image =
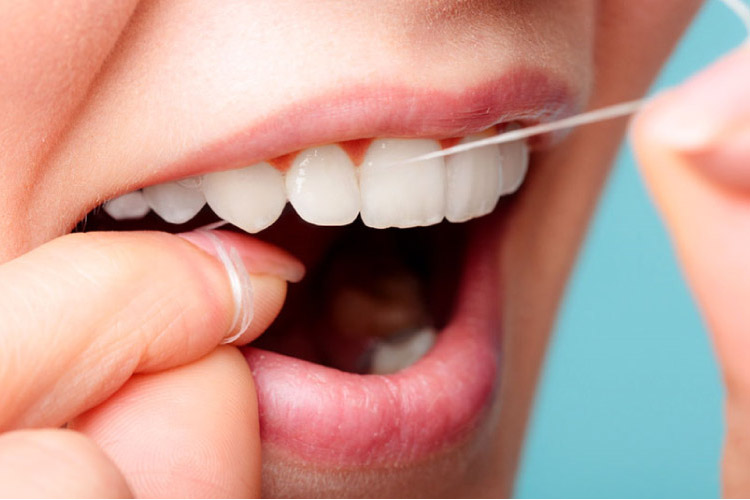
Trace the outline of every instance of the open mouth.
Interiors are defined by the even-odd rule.
[[[390,167],[396,161],[475,137],[450,140],[393,139],[324,146],[238,170],[221,172],[144,188],[111,201],[87,218],[86,229],[156,229],[174,232],[205,225],[222,217],[238,231],[251,232],[299,257],[308,270],[306,279],[290,288],[287,303],[270,330],[244,351],[257,380],[263,440],[316,463],[359,464],[410,462],[460,440],[476,426],[494,393],[499,352],[496,252],[494,243],[499,214],[477,219],[493,212],[501,199],[519,188],[527,169],[529,152],[524,142],[494,146],[420,164]]]
[[[305,280],[291,286],[283,310],[268,331],[243,351],[254,374],[258,392],[261,435],[264,447],[303,464],[349,468],[363,466],[406,466],[462,444],[481,428],[496,397],[501,354],[499,264],[498,255],[506,205],[523,182],[529,163],[529,147],[523,142],[491,146],[432,160],[405,164],[404,160],[570,111],[569,102],[543,86],[514,85],[515,93],[526,88],[534,105],[507,114],[499,104],[453,122],[457,137],[416,135],[322,143],[236,169],[206,169],[202,174],[148,186],[112,199],[86,217],[85,230],[156,230],[182,232],[225,220],[231,230],[251,234],[295,255],[308,268]],[[504,103],[513,95],[491,94],[497,103]],[[298,144],[310,144],[314,135],[292,139]],[[196,170],[184,167],[184,176]],[[543,96],[532,99],[533,89]],[[470,98],[484,93],[466,92]]]

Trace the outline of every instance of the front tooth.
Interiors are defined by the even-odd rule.
[[[141,191],[134,191],[123,195],[119,197],[106,202],[103,207],[104,211],[111,217],[116,220],[124,220],[141,219],[150,211],[150,207]]]
[[[440,146],[436,141],[420,139],[381,139],[373,142],[369,148],[360,169],[361,217],[365,225],[376,228],[398,227],[403,228],[436,224],[443,219],[445,212],[445,168],[444,159],[440,158],[401,165],[395,164],[401,160],[439,150]]]
[[[500,151],[502,171],[501,178],[501,195],[514,193],[524,181],[528,169],[529,159],[529,152],[527,144],[523,140],[510,143],[498,145]]]
[[[274,223],[282,213],[287,200],[284,185],[284,177],[281,172],[267,163],[259,163],[252,166],[236,170],[217,172],[206,175],[203,184],[203,190],[208,204],[218,216],[249,233],[259,232]]]
[[[377,342],[372,351],[370,373],[383,375],[395,373],[412,365],[424,356],[434,345],[437,333],[431,328],[424,328],[419,330],[398,335],[394,338]]]
[[[143,189],[143,194],[145,199],[153,210],[165,221],[174,224],[181,224],[190,220],[202,209],[206,202],[203,193],[198,189],[184,186],[184,181],[174,181],[148,187]]]
[[[290,169],[286,174],[286,187],[289,200],[301,218],[308,222],[319,225],[334,226],[349,224],[355,220],[359,212],[360,204],[360,194],[354,165],[347,154],[339,146],[330,145],[306,150],[297,155]]]
[[[495,208],[501,193],[501,154],[498,146],[492,145],[450,156],[446,160],[446,218],[452,222],[461,222],[490,213]],[[470,136],[463,139],[460,143],[472,142],[487,136]]]

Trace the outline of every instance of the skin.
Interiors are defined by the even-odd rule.
[[[750,172],[747,167],[750,154],[748,135],[750,128],[750,110],[745,106],[737,106],[745,92],[741,84],[750,78],[750,50],[743,46],[682,87],[665,95],[638,119],[634,133],[644,175],[672,233],[674,244],[689,283],[710,330],[726,388],[725,412],[727,433],[724,446],[722,477],[724,495],[728,497],[746,497],[750,492],[750,379],[750,369],[747,362],[750,345],[747,335],[750,315],[745,305],[750,294],[750,270],[746,264],[750,244]],[[676,130],[675,123],[697,113],[702,114],[702,123]]]
[[[505,356],[496,415],[473,439],[423,463],[397,471],[356,470],[342,474],[301,468],[274,450],[264,451],[265,483],[261,485],[261,460],[253,380],[237,348],[218,345],[229,332],[235,309],[224,268],[209,253],[176,236],[151,233],[65,235],[86,212],[107,198],[134,188],[194,173],[180,170],[180,160],[238,128],[341,82],[423,85],[456,91],[476,83],[520,57],[533,57],[570,84],[581,101],[592,108],[641,96],[700,2],[695,1],[549,0],[539,2],[426,0],[415,2],[323,2],[230,2],[209,8],[206,2],[65,0],[57,2],[6,2],[0,6],[0,107],[3,193],[0,197],[0,317],[3,323],[0,347],[0,494],[11,496],[246,496],[332,492],[343,495],[509,495],[540,366],[563,287],[625,125],[623,120],[577,130],[554,148],[536,154],[525,189],[508,205],[500,258]],[[742,101],[741,86],[727,84],[727,92],[677,91],[658,102],[637,121],[635,139],[647,179],[673,233],[688,279],[711,327],[727,385],[727,433],[723,485],[728,496],[750,495],[750,379],[746,308],[748,273],[743,257],[750,254],[749,232],[735,229],[749,225],[747,148],[721,139],[748,136],[750,110],[725,103]],[[275,317],[284,301],[285,279],[299,265],[275,249],[260,250],[249,236],[233,237],[253,277],[256,320],[237,345],[255,339]],[[747,81],[750,58],[745,51],[713,72],[717,82]],[[691,136],[677,140],[668,132],[701,121],[706,108],[714,114],[702,143]],[[258,266],[264,256],[284,263],[279,267]],[[693,110],[693,116],[674,118],[674,110]],[[331,24],[337,25],[336,44],[330,41]]]

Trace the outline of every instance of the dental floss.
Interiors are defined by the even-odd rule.
[[[590,111],[552,122],[518,129],[509,132],[505,132],[486,138],[459,145],[396,162],[392,166],[409,164],[452,155],[491,145],[503,144],[520,140],[555,131],[574,128],[585,125],[631,115],[644,107],[653,97],[647,97],[642,99],[621,103]],[[723,4],[731,10],[743,24],[747,32],[747,37],[743,43],[750,45],[750,7],[742,0],[720,0]]]
[[[210,231],[221,228],[222,227],[231,223],[223,219],[219,219],[221,220],[197,228],[197,231]]]
[[[200,230],[215,248],[217,257],[224,266],[229,278],[235,309],[229,336],[223,339],[221,344],[229,344],[233,342],[246,332],[253,318],[253,293],[249,275],[236,248],[227,249],[226,245],[212,232],[205,230]]]
[[[567,129],[629,115],[644,107],[651,98],[647,98],[618,104],[572,116],[567,118],[552,122],[518,129],[475,141],[458,145],[398,162],[399,165],[408,164],[456,154],[487,146],[508,143],[559,130]]]
[[[452,155],[491,145],[505,144],[547,133],[581,126],[631,115],[644,107],[653,97],[649,97],[641,99],[625,102],[590,111],[552,122],[513,130],[490,137],[468,143],[460,144],[449,148],[400,161],[391,165],[403,165]],[[201,227],[196,230],[205,232],[214,244],[222,262],[227,269],[232,280],[240,277],[231,268],[231,260],[222,242],[214,235],[209,232],[231,223],[223,219]],[[743,43],[750,45],[750,7],[741,0],[720,0],[743,24],[747,33],[747,37]],[[184,187],[197,188],[202,184],[203,176],[198,176],[187,180]],[[250,311],[250,319],[242,322],[244,326],[237,335],[225,340],[224,343],[230,343],[237,339],[243,333],[252,318],[252,311]],[[236,303],[239,292],[233,280],[231,283]],[[236,257],[241,269],[246,272],[238,254]],[[233,327],[238,320],[235,316]],[[235,255],[236,250],[232,249]]]
[[[179,185],[187,189],[193,190],[197,190],[201,188],[203,181],[204,175],[198,175],[200,176],[191,177],[183,179],[176,181]]]

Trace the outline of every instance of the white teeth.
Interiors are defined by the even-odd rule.
[[[275,222],[282,212],[287,200],[285,192],[283,174],[278,170],[267,163],[260,163],[241,169],[211,173],[205,176],[203,184],[203,191],[208,204],[219,217],[250,233],[256,233],[269,226]]]
[[[116,220],[124,220],[141,219],[150,211],[150,207],[141,191],[134,191],[123,195],[119,197],[106,202],[103,207],[104,211],[111,217]]]
[[[303,151],[296,158],[286,176],[286,188],[290,202],[302,219],[317,225],[334,226],[349,224],[356,219],[360,208],[360,195],[355,168],[349,156],[338,146],[329,145]]]
[[[529,159],[529,152],[527,144],[523,141],[518,141],[510,143],[498,145],[500,153],[502,169],[501,180],[501,195],[505,195],[513,193],[518,190],[525,178],[528,169]]]
[[[365,225],[376,228],[398,227],[403,228],[436,224],[443,219],[445,212],[445,164],[442,158],[402,165],[394,164],[401,160],[439,150],[440,146],[436,141],[420,139],[380,139],[372,143],[360,168],[361,216]]]
[[[176,181],[179,185],[187,189],[195,190],[199,190],[202,188],[202,184],[205,176],[199,175],[201,176],[196,176],[188,178],[183,179]]]
[[[184,187],[184,181],[174,181],[144,188],[143,193],[145,199],[153,210],[163,219],[167,222],[174,224],[181,224],[190,220],[202,209],[205,204],[205,199],[203,194],[198,188]]]
[[[336,226],[350,224],[360,214],[365,225],[375,228],[428,226],[446,219],[452,222],[463,222],[492,212],[501,196],[515,192],[524,181],[529,162],[529,149],[524,141],[483,147],[442,158],[403,164],[402,160],[440,150],[438,141],[422,139],[379,139],[372,142],[360,167],[355,167],[347,153],[337,145],[327,145],[308,149],[298,153],[286,175],[266,162],[242,169],[219,172],[149,187],[107,202],[103,209],[117,220],[141,218],[151,208],[167,222],[181,224],[193,218],[207,202],[218,216],[250,233],[260,232],[278,219],[288,199],[303,220],[317,225]],[[463,138],[462,144],[486,137],[488,133]]]
[[[370,373],[383,375],[395,373],[412,365],[424,356],[434,345],[436,338],[436,332],[431,328],[425,328],[384,340],[378,342],[372,352]]]
[[[492,145],[450,156],[446,160],[446,177],[447,181],[446,196],[446,218],[452,222],[462,222],[490,213],[495,208],[501,193],[501,154],[497,146]],[[460,143],[472,142],[487,136],[472,136],[464,138]]]

